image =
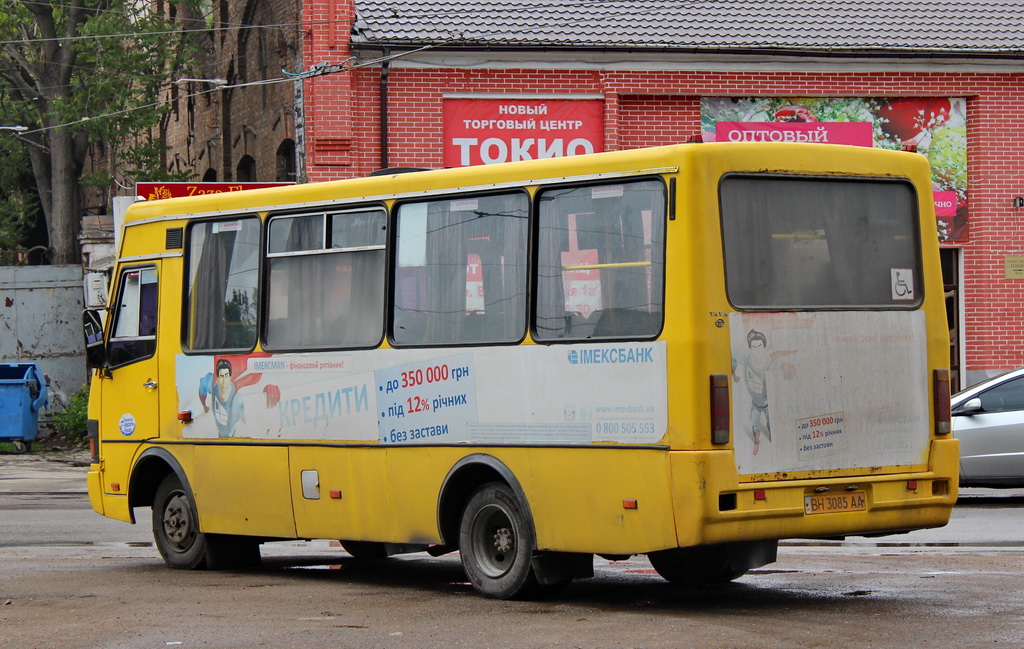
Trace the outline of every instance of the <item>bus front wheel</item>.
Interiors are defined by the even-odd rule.
[[[152,524],[155,542],[162,557],[170,567],[181,569],[195,569],[204,566],[207,549],[206,536],[199,530],[198,519],[195,506],[189,493],[183,486],[178,476],[172,473],[162,481],[155,494],[152,510]]]
[[[527,596],[536,590],[537,583],[531,569],[534,540],[529,517],[509,486],[498,481],[483,485],[471,496],[464,510],[460,526],[459,549],[465,573],[474,587],[485,596],[502,599]]]

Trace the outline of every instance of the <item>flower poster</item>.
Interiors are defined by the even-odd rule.
[[[897,150],[912,145],[929,160],[932,170],[938,236],[941,242],[967,241],[968,236],[967,138],[966,131],[966,100],[962,98],[927,97],[923,98],[860,98],[838,97],[798,98],[766,97],[707,97],[702,100],[701,117],[704,141],[804,141],[856,145]]]

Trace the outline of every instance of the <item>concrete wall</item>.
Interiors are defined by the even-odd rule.
[[[35,363],[49,378],[50,407],[40,412],[43,421],[64,409],[72,397],[87,381],[81,318],[83,307],[83,275],[81,266],[27,266],[23,267],[0,267],[0,363]]]

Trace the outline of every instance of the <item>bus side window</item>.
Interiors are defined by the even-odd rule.
[[[643,180],[635,182],[550,189],[539,193],[538,271],[534,334],[536,340],[565,340],[651,338],[661,332],[663,301],[665,203],[664,184],[659,180]]]
[[[133,268],[122,273],[112,332],[108,349],[111,368],[117,367],[150,357],[155,353],[158,297],[157,288],[157,276],[155,268]]]
[[[399,208],[392,338],[397,345],[487,343],[516,342],[524,336],[526,321],[527,241],[529,200],[524,192],[499,195],[465,197],[401,204]]]
[[[308,215],[272,217],[268,232],[268,270],[266,347],[274,349],[369,347],[377,345],[382,338],[385,271],[386,211],[374,207]]]
[[[189,229],[187,290],[188,294],[188,310],[187,329],[184,333],[184,345],[187,349],[207,351],[250,350],[255,346],[259,305],[258,282],[260,223],[254,216],[227,220],[195,222]]]

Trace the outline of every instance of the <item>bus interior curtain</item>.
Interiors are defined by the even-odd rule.
[[[776,291],[776,285],[773,260],[776,254],[776,239],[773,235],[780,232],[776,212],[773,207],[777,198],[771,191],[771,181],[747,179],[735,179],[722,184],[721,209],[725,257],[727,288],[730,300],[735,304],[749,306],[755,305],[764,306],[780,304]]]
[[[828,191],[813,192],[804,210],[820,219],[819,227],[824,230],[827,254],[822,255],[826,258],[819,261],[825,266],[818,275],[821,288],[816,303],[849,304],[858,302],[857,293],[862,291],[861,285],[867,280],[863,272],[862,253],[867,252],[860,247],[870,240],[866,206],[864,200],[871,192],[858,191],[858,187],[849,183],[829,183]],[[878,252],[874,250],[872,257]]]
[[[485,340],[510,340],[519,337],[524,314],[527,217],[528,203],[524,194],[507,194],[480,199],[480,214],[470,238],[474,245],[472,250],[481,257],[483,283],[485,327],[481,334]]]
[[[195,277],[191,278],[191,291],[190,302],[193,306],[194,314],[192,320],[193,330],[191,338],[193,349],[215,349],[223,347],[226,341],[227,326],[226,317],[228,280],[235,235],[233,231],[210,233],[208,229],[201,247],[200,260],[196,267]]]
[[[543,194],[539,208],[540,217],[537,301],[535,317],[539,334],[543,337],[564,337],[572,334],[572,321],[584,319],[588,314],[571,314],[567,309],[565,258],[563,254],[573,250],[587,250],[596,248],[596,241],[593,235],[593,205],[589,195],[584,195],[581,189],[568,190],[556,190]],[[570,228],[570,216],[575,226]]]
[[[383,324],[383,317],[380,306],[384,299],[386,255],[384,249],[344,253],[340,255],[338,271],[340,275],[347,271],[350,298],[347,303],[340,299],[330,298],[342,305],[343,313],[339,314],[347,325],[344,335],[346,343],[359,346],[375,344],[380,337]],[[335,216],[336,223],[332,228],[335,233],[343,233],[341,241],[331,241],[334,247],[385,245],[386,239],[386,213],[381,210]]]
[[[282,259],[287,269],[287,307],[288,319],[283,344],[290,346],[302,344],[319,345],[325,343],[325,338],[331,335],[328,311],[332,302],[325,295],[328,271],[336,260],[333,255],[306,255]],[[292,219],[287,240],[287,251],[313,251],[323,249],[324,216],[318,215]]]
[[[476,215],[470,212],[450,211],[450,201],[436,201],[429,204],[427,222],[427,284],[427,316],[426,337],[427,341],[440,343],[455,342],[461,339],[463,320],[466,313],[466,285],[467,253],[464,223]]]

